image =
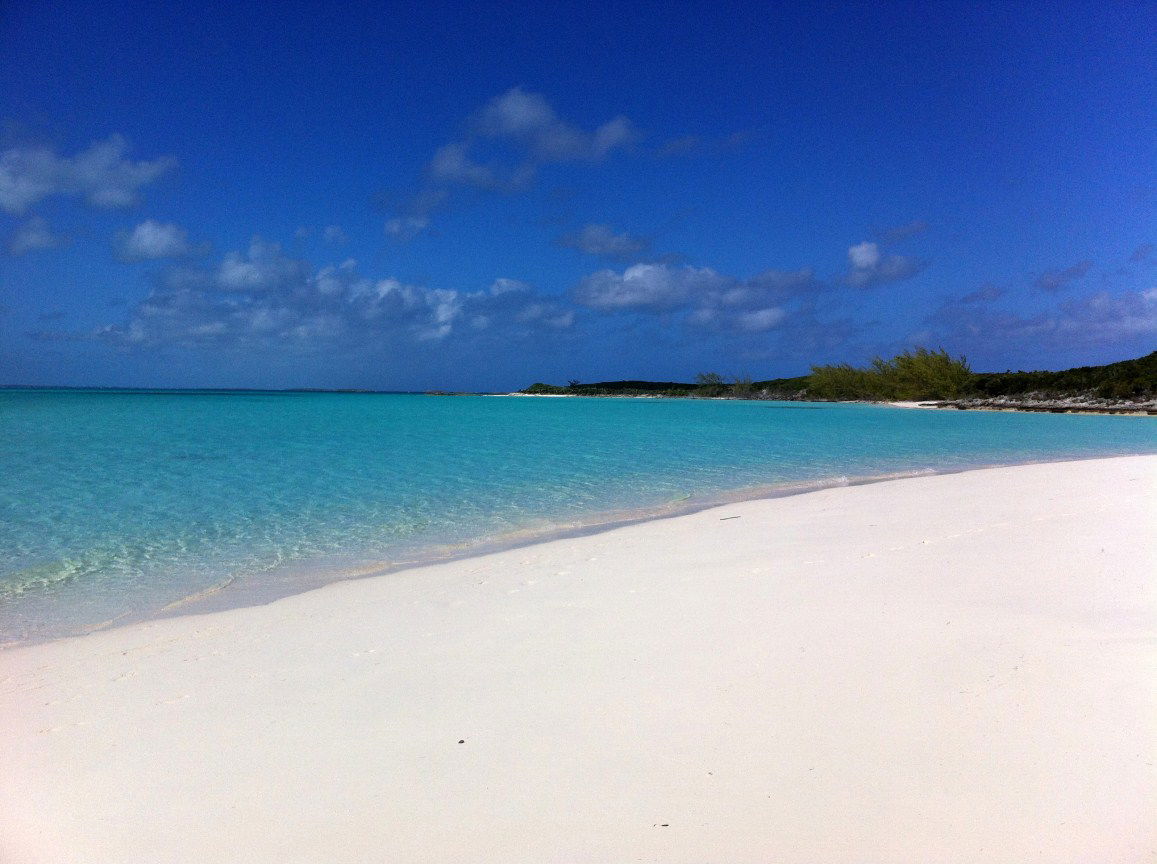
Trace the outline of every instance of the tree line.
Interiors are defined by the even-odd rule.
[[[1143,400],[1157,397],[1157,351],[1137,359],[1099,366],[1088,366],[1059,371],[973,373],[965,356],[953,357],[946,350],[918,347],[885,359],[877,357],[865,366],[856,367],[848,363],[812,366],[809,375],[756,381],[747,376],[726,377],[716,372],[699,373],[694,382],[628,380],[585,383],[573,379],[564,387],[538,382],[522,392],[531,394],[594,396],[621,395],[708,398],[736,398],[889,401],[933,401],[1010,396],[1032,393],[1055,399],[1085,394],[1111,400]]]

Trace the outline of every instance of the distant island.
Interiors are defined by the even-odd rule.
[[[694,383],[662,381],[628,380],[585,383],[571,380],[565,387],[538,382],[519,392],[530,395],[607,397],[611,396],[822,401],[916,402],[943,408],[1045,411],[1063,413],[1084,411],[1157,414],[1157,351],[1139,358],[1104,365],[1078,367],[1060,371],[973,372],[964,357],[953,357],[942,349],[932,350],[920,347],[897,355],[889,360],[877,358],[864,368],[845,364],[813,366],[809,375],[756,381],[745,377],[726,378],[715,372],[699,373]]]

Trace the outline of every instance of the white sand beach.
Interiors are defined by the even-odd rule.
[[[687,515],[334,585],[257,607],[166,619],[0,653],[0,858],[5,864],[215,862],[780,862],[1143,862],[1157,856],[1157,455],[993,469],[901,480],[728,505]]]

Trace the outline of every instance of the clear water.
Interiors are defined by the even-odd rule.
[[[87,631],[108,622],[142,618],[197,593],[216,590],[226,599],[266,589],[280,594],[363,570],[441,554],[521,532],[530,536],[626,511],[659,512],[786,485],[819,485],[895,473],[1116,454],[1157,452],[1157,422],[1150,418],[908,410],[864,405],[637,399],[538,399],[511,397],[348,394],[0,391],[0,641]]]

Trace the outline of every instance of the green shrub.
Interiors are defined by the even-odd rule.
[[[808,384],[808,394],[816,398],[836,400],[849,400],[881,398],[878,377],[872,370],[855,368],[846,363],[842,364],[812,367],[812,372]]]
[[[729,388],[721,374],[713,372],[699,373],[696,377],[696,386],[695,395],[707,397],[716,397],[724,395]]]
[[[753,393],[753,379],[749,376],[736,376],[730,386],[730,395],[740,398],[750,398]]]
[[[1079,367],[1058,371],[1025,371],[997,373],[984,373],[975,375],[969,388],[972,394],[984,397],[1013,396],[1030,393],[1039,393],[1049,396],[1075,395],[1091,392],[1102,398],[1123,400],[1152,398],[1157,395],[1157,351],[1142,357],[1100,366]]]
[[[965,357],[953,358],[943,349],[934,351],[921,347],[902,353],[888,360],[876,357],[868,368],[857,368],[845,363],[825,366],[813,366],[808,385],[809,395],[824,399],[847,400],[912,400],[956,398],[964,392],[972,376]]]
[[[568,388],[561,387],[540,382],[536,382],[521,392],[533,395],[545,395],[568,393]]]

